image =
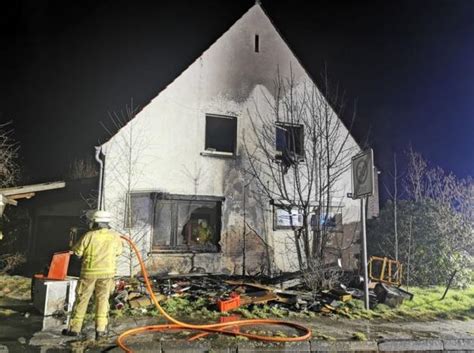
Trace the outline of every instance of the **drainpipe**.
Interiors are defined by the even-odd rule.
[[[102,146],[95,146],[95,158],[97,162],[98,162],[100,166],[99,175],[98,198],[98,202],[97,206],[98,210],[103,210],[103,170],[104,164],[100,157],[100,155],[102,151]]]

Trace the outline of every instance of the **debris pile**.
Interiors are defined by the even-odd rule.
[[[271,308],[276,308],[289,312],[342,313],[349,313],[353,299],[363,299],[363,290],[341,283],[331,290],[311,291],[305,285],[301,273],[288,274],[274,278],[262,277],[249,279],[239,276],[233,276],[203,273],[180,274],[153,276],[152,281],[154,293],[160,302],[170,298],[182,298],[189,302],[197,302],[204,303],[207,310],[218,312],[227,312],[240,308],[258,305],[265,305]],[[117,283],[113,299],[113,304],[117,310],[121,310],[125,307],[144,310],[153,304],[147,293],[143,280],[136,279],[120,279]],[[401,304],[405,299],[413,299],[411,294],[395,286],[379,282],[370,282],[370,304],[371,308],[380,303],[395,307]]]

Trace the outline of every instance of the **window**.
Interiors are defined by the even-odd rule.
[[[274,230],[281,229],[295,229],[299,228],[303,226],[303,215],[300,210],[296,208],[292,208],[291,211],[281,205],[274,205]]]
[[[276,149],[281,155],[285,155],[302,158],[304,149],[304,133],[303,126],[298,124],[282,123],[276,123]]]
[[[149,223],[150,211],[150,193],[145,193],[133,192],[128,194],[125,201],[124,224],[125,229],[131,228],[135,228],[143,227]]]
[[[214,252],[219,250],[218,245],[220,238],[220,223],[222,198],[207,196],[160,195],[156,199],[154,217],[153,245],[156,249],[161,250],[202,251]]]
[[[336,208],[332,209],[327,213],[323,212],[318,208],[315,214],[311,215],[311,220],[310,222],[313,229],[327,230],[329,232],[335,233],[339,233],[343,232],[342,215],[342,210]]]
[[[255,35],[254,44],[254,50],[257,54],[259,51],[259,35],[257,34]]]
[[[205,147],[206,152],[222,152],[232,154],[234,154],[236,149],[237,125],[237,119],[234,117],[215,115],[206,115]]]

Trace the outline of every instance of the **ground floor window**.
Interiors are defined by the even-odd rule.
[[[207,196],[196,196],[170,195],[158,195],[155,200],[154,215],[153,246],[155,250],[210,251],[214,252],[219,250],[218,246],[220,238],[221,222],[220,224],[221,214],[222,198]]]

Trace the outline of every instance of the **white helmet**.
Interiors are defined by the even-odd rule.
[[[101,210],[98,210],[94,212],[92,216],[92,221],[96,223],[110,223],[112,220],[112,214],[109,212]]]

